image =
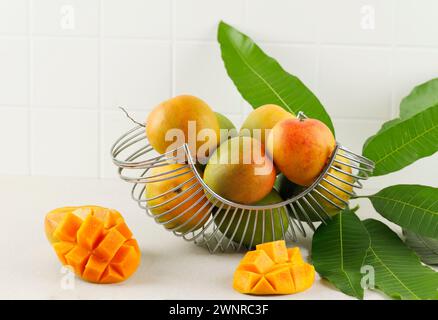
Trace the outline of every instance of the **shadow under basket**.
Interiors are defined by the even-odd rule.
[[[148,142],[143,125],[138,125],[121,136],[113,145],[111,151],[113,163],[118,167],[118,172],[121,179],[133,184],[131,195],[141,208],[158,223],[179,237],[205,247],[212,253],[218,252],[246,250],[252,248],[258,243],[283,239],[287,241],[297,241],[298,236],[306,237],[307,233],[315,230],[314,222],[326,223],[330,219],[332,210],[338,211],[348,207],[348,199],[356,196],[354,188],[362,188],[361,180],[367,179],[374,169],[374,162],[350,151],[338,143],[325,168],[311,186],[301,189],[278,203],[266,205],[246,205],[230,201],[213,192],[205,183],[195,164],[187,144],[165,154],[158,154]],[[171,179],[174,185],[161,193],[147,198],[147,189]],[[185,153],[187,162],[176,167],[168,166],[177,151]]]

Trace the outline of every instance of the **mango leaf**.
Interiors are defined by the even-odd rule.
[[[438,104],[438,78],[436,78],[419,85],[414,88],[408,96],[403,99],[400,105],[400,119],[407,119],[432,106]]]
[[[435,78],[417,86],[411,91],[409,95],[404,98],[401,102],[400,107],[400,113],[399,117],[391,120],[384,123],[379,131],[374,135],[368,138],[365,142],[363,148],[364,149],[371,139],[380,133],[405,120],[423,111],[432,106],[438,104],[438,78]]]
[[[366,258],[365,264],[374,267],[375,287],[391,297],[398,299],[438,299],[438,273],[426,266],[422,265],[417,255],[405,245],[402,241],[391,229],[381,222],[373,219],[369,219],[362,222],[369,234],[371,241],[371,245]]]
[[[403,230],[403,234],[405,235],[405,241],[406,245],[410,248],[420,257],[421,261],[427,264],[434,265],[438,265],[438,239],[435,239],[427,237],[421,236],[413,232],[407,230]]]
[[[319,100],[297,77],[292,75],[285,71],[277,61],[263,52],[261,48],[250,38],[224,22],[220,22],[218,29],[218,40],[220,44],[222,57],[228,74],[243,97],[254,108],[270,103],[279,105],[288,111],[295,114],[299,111],[302,111],[309,117],[318,119],[323,122],[334,132],[334,128],[330,118]]]
[[[384,130],[370,139],[363,149],[363,155],[367,157],[375,162],[374,176],[384,175],[401,169],[421,158],[429,156],[438,151],[438,104],[430,107],[406,120],[395,124]]]
[[[313,237],[312,244],[312,261],[316,270],[322,277],[327,279],[340,290],[347,294],[358,298],[363,299],[364,290],[361,286],[361,268],[370,244],[368,233],[355,213],[349,210],[344,210],[335,216],[326,224],[321,224],[316,231]]]
[[[382,216],[391,221],[410,231],[417,233],[421,235],[438,239],[438,188],[428,186],[416,185],[395,185],[383,189],[377,193],[368,197],[374,207]]]

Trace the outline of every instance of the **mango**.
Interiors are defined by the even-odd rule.
[[[220,231],[226,235],[230,239],[237,243],[241,243],[247,247],[254,246],[267,241],[271,241],[284,238],[284,234],[288,230],[289,222],[286,210],[282,208],[272,210],[272,218],[269,210],[263,213],[260,210],[258,213],[239,210],[234,213],[234,209],[227,210],[223,209],[218,212],[214,215],[214,221]],[[253,205],[261,205],[274,204],[283,201],[277,191],[273,190],[265,197]],[[248,225],[246,226],[249,217]]]
[[[237,131],[235,126],[229,118],[228,118],[224,115],[218,112],[214,112],[217,118],[221,132],[221,140],[220,138],[221,143],[229,138],[231,138],[237,136]]]
[[[296,117],[279,106],[274,104],[267,104],[259,107],[253,110],[248,116],[244,122],[240,130],[240,135],[247,135],[260,140],[262,144],[266,144],[267,132],[273,128],[279,121],[287,119],[293,119]]]
[[[322,186],[329,190],[331,193],[327,191],[320,187],[316,189],[327,198],[336,204],[341,207],[346,207],[345,203],[337,198],[338,197],[343,200],[347,202],[349,201],[350,197],[349,193],[353,193],[353,187],[347,183],[354,184],[354,179],[349,175],[339,171],[333,168],[334,167],[350,174],[352,173],[352,168],[346,165],[335,161],[325,177],[329,182],[323,181],[321,182],[321,186]],[[324,208],[331,217],[341,210],[335,206],[318,195],[316,195],[315,198]],[[349,160],[345,158],[338,154],[335,159],[345,163],[349,163]],[[337,189],[340,188],[348,192],[347,193]],[[343,182],[338,180],[340,179],[349,183]],[[333,176],[328,175],[332,174]],[[332,184],[328,183],[331,182]],[[336,196],[332,195],[335,194]]]
[[[115,210],[96,206],[84,206],[82,207],[64,207],[50,211],[45,218],[45,232],[57,255],[62,264],[71,266],[76,274],[84,280],[96,283],[114,283],[123,281],[130,277],[136,270],[140,262],[141,254],[136,240],[132,238],[132,234],[120,213]]]
[[[157,221],[163,223],[165,227],[183,233],[196,230],[202,227],[208,219],[210,214],[208,209],[210,204],[204,194],[203,190],[198,190],[200,186],[191,169],[181,164],[176,163],[155,167],[150,170],[149,175],[151,182],[146,185],[145,195],[147,200],[147,205],[151,213],[156,216]]]
[[[292,248],[287,248],[284,240],[274,241],[274,242],[259,244],[255,250],[247,252],[239,264],[234,274],[233,281],[233,288],[240,293],[256,295],[267,295],[290,294],[300,292],[306,290],[312,286],[315,278],[315,272],[314,267],[303,260],[300,251],[298,247]]]
[[[321,121],[314,119],[286,119],[277,123],[269,134],[267,145],[269,153],[278,169],[291,181],[302,186],[310,186],[320,174],[326,165],[332,154],[336,146],[336,142],[332,133],[328,127]]]
[[[209,155],[218,146],[220,139],[220,130],[218,121],[216,115],[212,110],[209,105],[199,98],[189,95],[180,95],[163,102],[158,105],[149,113],[146,123],[146,135],[152,147],[158,152],[162,154],[168,152],[181,146],[185,143],[189,143],[188,144],[192,157],[202,163],[205,163]],[[183,153],[176,155],[180,161],[184,161],[185,157]]]
[[[265,151],[260,142],[249,137],[234,137],[222,143],[212,155],[208,162],[204,172],[204,181],[214,192],[227,199],[236,202],[244,204],[249,204],[257,202],[267,196],[272,189],[275,179],[275,169],[271,160],[265,155]]]

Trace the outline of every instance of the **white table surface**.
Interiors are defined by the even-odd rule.
[[[56,178],[4,176],[0,178],[1,211],[0,257],[0,299],[258,299],[352,299],[331,286],[327,281],[317,278],[312,288],[299,294],[273,297],[257,297],[240,294],[232,290],[232,277],[234,270],[243,254],[241,253],[210,255],[206,249],[198,247],[175,236],[157,224],[142,211],[130,197],[130,185],[120,180],[104,179]],[[138,241],[142,252],[141,264],[135,274],[125,282],[111,285],[97,285],[75,279],[73,289],[63,289],[61,285],[64,275],[61,271],[61,265],[45,237],[43,223],[45,214],[55,207],[94,204],[115,208],[122,213]],[[372,215],[373,210],[367,200],[361,200],[360,217],[365,218]],[[309,238],[298,243],[307,258],[310,244]],[[381,299],[385,297],[376,292],[366,291],[365,299]]]

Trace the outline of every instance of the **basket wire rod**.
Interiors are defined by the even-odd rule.
[[[357,185],[354,183],[358,181],[356,180],[353,181],[355,182],[350,182],[342,179],[335,175],[331,173],[327,173],[325,177],[321,180],[328,182],[327,177],[330,177],[340,182],[350,186],[353,187],[354,187]]]
[[[341,173],[347,176],[357,179],[363,179],[365,180],[364,176],[353,174],[355,173],[350,173],[341,169],[337,168],[336,166],[332,166],[331,168],[336,171]],[[366,175],[366,174],[364,171],[363,173]]]
[[[319,211],[319,212],[323,213],[325,218],[323,218],[320,214],[319,216],[321,217],[321,221],[325,223],[326,224],[328,219],[329,221],[331,218],[331,217],[324,207],[313,197],[312,193],[309,193],[308,196],[313,203],[318,207]]]
[[[315,230],[315,229],[314,225],[311,220],[307,213],[304,209],[300,202],[301,199],[296,202],[296,203],[299,209],[304,216],[307,224],[314,232]]]
[[[128,156],[125,161],[131,161],[135,160],[140,157],[154,150],[150,145],[146,145],[140,148],[139,149]]]
[[[111,153],[114,157],[118,155],[120,153],[119,150],[124,147],[126,143],[127,143],[145,132],[142,130],[137,133],[134,132],[137,131],[141,128],[138,125],[127,132],[117,139],[115,143],[112,145],[111,149]]]
[[[337,159],[335,159],[334,162],[348,167],[362,171],[370,172],[370,174],[373,170],[370,168],[366,168],[362,166],[363,167],[350,163],[352,162],[347,162],[341,161]]]
[[[170,189],[156,196],[148,198],[146,197],[142,200],[140,201],[145,202],[151,201],[165,196],[179,189],[180,189],[190,182],[194,180],[196,184],[196,180],[195,177],[191,177],[191,178]]]
[[[276,236],[274,228],[274,221],[273,210],[271,207],[270,211],[271,225],[272,237],[272,241],[277,241]]]
[[[346,207],[342,207],[338,204],[334,202],[330,199],[328,198],[318,190],[316,189],[314,189],[313,192],[315,192],[317,195],[321,197],[327,202],[335,207],[340,210],[342,210]]]
[[[179,219],[183,217],[195,206],[199,204],[202,199],[203,198],[200,198],[191,205],[186,209],[182,212],[178,214],[174,217],[170,218],[169,220],[163,221],[162,222],[158,221],[161,225],[165,226],[167,230],[171,231],[175,231],[177,229],[181,228],[181,226],[185,226],[187,223],[187,221],[186,221],[182,224],[175,227],[166,227],[166,226],[174,221]],[[159,219],[158,216],[158,215],[153,216],[157,219]],[[190,219],[194,217],[192,215],[192,217]]]
[[[301,198],[306,205],[306,207],[310,208],[311,211],[318,217],[320,221],[324,222],[325,225],[326,223],[326,221],[325,220],[314,207],[306,197]],[[310,218],[309,216],[309,220],[311,220]],[[312,224],[313,226],[313,223]]]
[[[249,244],[249,248],[252,248],[254,245],[254,240],[256,232],[258,220],[259,210],[255,210],[255,216],[253,230],[251,237],[251,240]]]
[[[236,207],[232,215],[231,219],[228,224],[225,230],[219,240],[219,243],[221,243],[228,233],[229,230],[235,217],[238,210],[238,208]],[[215,252],[219,244],[214,248],[214,250]]]
[[[242,248],[243,242],[247,235],[249,223],[252,217],[252,211],[249,211],[247,215],[247,217],[244,229],[242,233],[241,239],[238,245],[237,250],[238,252]]]
[[[220,237],[220,239],[223,239],[228,232],[229,229],[234,220],[234,218],[238,209],[239,208],[235,208],[233,213],[232,214],[231,219],[228,223],[227,226],[223,232],[221,231],[222,235],[218,237]],[[213,236],[217,241],[217,233],[224,222],[226,218],[229,214],[229,210],[227,209],[220,223],[220,225],[218,225],[216,231],[215,229],[211,235],[210,234],[209,241]],[[216,247],[212,250],[216,251],[217,247]]]
[[[346,190],[338,185],[339,184],[333,183],[333,182],[329,180],[324,178],[323,181],[328,184],[332,186],[338,190],[342,192],[351,196],[355,194],[351,191],[351,192]],[[339,181],[343,183],[343,180],[337,180]]]
[[[203,229],[207,229],[211,226],[214,221],[214,219],[209,219],[206,224],[203,225]],[[206,214],[207,215],[208,215],[212,212],[215,207],[217,202],[216,203],[212,204],[209,210]],[[194,238],[195,239],[197,239],[201,234],[197,234]],[[205,241],[206,236],[207,235],[203,234],[202,235],[202,236]],[[219,207],[217,208],[221,208],[223,207]]]
[[[189,229],[185,232],[180,233],[178,230],[183,228],[199,215],[202,215],[205,208],[209,203],[207,200],[195,213],[190,216],[190,218],[185,221],[180,225],[179,225],[175,228],[168,229],[172,231],[173,231],[175,235],[180,236],[182,236],[193,231],[195,227],[197,227],[200,222],[200,221],[194,226]],[[206,198],[205,194],[201,197],[193,204],[192,205],[189,210],[198,205],[202,200]],[[208,216],[203,216],[201,219],[202,221],[206,217],[208,218]],[[182,215],[179,216],[183,217],[186,213]]]
[[[187,221],[189,222],[193,219],[200,215],[202,215],[201,219],[193,226],[187,231],[185,232],[180,232],[175,229],[173,233],[178,232],[177,236],[181,236],[186,240],[192,240],[195,235],[195,231],[200,227],[200,224],[202,226],[204,222],[210,218],[210,216],[211,210],[207,208],[210,203],[207,200],[202,206],[202,207],[197,210]],[[192,233],[192,237],[187,237],[187,234],[189,234]]]
[[[181,149],[185,150],[184,147],[185,146],[181,146],[175,149],[145,160],[139,161],[124,161],[113,158],[113,163],[115,163],[118,167],[122,168],[126,168],[143,169],[143,166],[149,167],[154,165],[158,160],[165,159],[168,161],[175,159],[175,160],[179,160],[180,159],[176,156],[173,155],[178,152],[177,151]]]
[[[146,203],[150,201],[155,200],[161,197],[163,197],[175,190],[182,188],[183,185],[190,181],[191,180],[188,180],[173,188],[169,190],[165,193],[161,193],[157,196],[149,198],[146,198],[143,194],[139,194],[139,197],[133,199],[140,203]],[[197,181],[195,181],[195,183],[188,188],[184,190],[180,193],[173,197],[155,205],[149,206],[145,206],[149,209],[153,209],[158,208],[169,203],[170,202],[177,199],[191,190],[197,185]],[[140,192],[145,192],[146,188],[146,184]]]
[[[294,206],[294,203],[290,203],[289,206],[291,209],[295,218],[296,224],[296,225],[298,229],[304,237],[305,235],[306,237],[306,232],[304,227],[298,214]]]
[[[319,185],[318,188],[322,189],[341,202],[346,205],[348,205],[348,201],[347,201],[336,194],[335,193],[324,186],[323,185]]]
[[[363,164],[374,168],[375,164],[374,161],[371,160],[363,156],[354,153],[345,147],[341,145],[340,144],[340,149],[345,152],[343,153],[339,153],[339,155],[345,158],[349,159],[348,157],[345,153],[349,154],[350,156],[354,157],[354,159],[350,159],[351,160],[362,163]]]
[[[153,179],[159,177],[168,176],[163,180],[170,180],[175,178],[175,176],[170,176],[170,174],[180,171],[184,170],[185,169],[190,169],[183,172],[186,173],[190,173],[191,171],[189,166],[187,165],[183,165],[183,166],[160,173],[151,175],[146,178],[150,179],[150,183],[156,182],[160,182],[160,181]]]
[[[155,179],[151,180],[150,177],[145,176],[147,177],[138,178],[124,177],[125,179],[122,178],[123,180],[127,181],[126,179],[128,179],[132,182],[137,183],[153,183],[165,181],[166,181],[172,178],[166,177],[159,179]],[[192,170],[188,170],[177,174],[171,177],[174,178],[179,177],[185,175],[192,172],[190,171]],[[162,175],[160,176],[165,176],[166,174]]]
[[[200,212],[204,210],[205,209],[204,216],[200,219],[196,225],[192,227],[189,231],[181,234],[182,237],[187,241],[191,241],[196,238],[199,234],[200,233],[196,234],[195,231],[200,227],[204,228],[205,222],[209,220],[212,211],[214,207],[215,206],[209,206],[211,207],[207,209],[204,208],[206,207],[210,204],[212,204],[210,202],[206,202],[198,211]],[[192,237],[188,237],[187,235],[188,233],[192,233]]]
[[[179,193],[178,193],[172,197],[162,202],[158,203],[154,205],[148,205],[147,207],[150,209],[155,209],[163,206],[183,196],[187,193],[188,193],[192,190],[196,188],[195,187],[199,185],[197,181],[194,182],[194,183],[187,187],[187,189],[181,191],[183,192]],[[160,193],[159,195],[152,198],[150,198],[142,197],[141,203],[142,202],[146,202],[146,203],[159,198],[167,195]]]
[[[226,251],[230,245],[231,242],[235,241],[234,239],[239,229],[240,225],[242,221],[243,215],[244,217],[245,212],[246,211],[242,210],[239,215],[238,222],[237,220],[237,224],[234,228],[234,230],[232,234],[229,238],[229,240],[230,240],[225,248]],[[245,215],[248,217],[249,217],[249,215]]]
[[[359,165],[354,165],[354,167],[352,165],[348,165],[346,162],[342,162],[338,158],[336,162],[341,163],[347,166],[349,166],[353,168],[355,168],[361,171],[368,172],[372,172],[375,166],[368,163],[365,163],[352,156],[348,156],[343,154],[339,154],[339,157],[342,157],[346,159],[351,162],[357,163]]]
[[[133,145],[146,139],[142,134],[141,132],[140,132],[135,135],[135,136],[130,138],[130,140],[128,140],[122,145],[118,148],[116,154],[115,152],[115,156],[118,156],[120,153]]]
[[[285,208],[287,212],[286,217],[289,222],[289,227],[288,231],[292,240],[295,242],[296,242],[298,238],[297,237],[296,230],[295,232],[295,227],[298,228],[298,227],[296,224],[295,219],[292,218],[288,212],[289,210],[285,207],[283,208]]]
[[[154,215],[155,218],[160,218],[164,217],[180,207],[195,197],[202,191],[202,187],[200,187],[197,189],[185,199],[176,205],[160,214]],[[178,196],[176,196],[171,199],[166,201],[166,203],[161,204],[158,206],[147,206],[148,210],[151,210],[161,206],[177,199],[178,199]],[[178,217],[174,217],[169,221],[174,221]],[[198,186],[195,183],[194,186]]]
[[[134,184],[132,189],[131,190],[131,198],[136,201],[140,204],[146,201],[143,201],[143,195],[145,194],[147,186],[146,185],[146,184],[141,185],[139,184]],[[135,192],[137,188],[137,186],[140,186],[140,190],[137,197],[135,194]]]
[[[224,204],[222,202],[221,207],[220,211],[221,210],[225,210],[224,214],[219,224],[216,223],[212,224],[216,227],[215,228],[212,232],[207,238],[207,241],[210,241],[220,229],[220,228],[226,219],[227,216],[232,207],[228,206],[224,208]],[[214,221],[216,219],[213,219],[210,221]],[[236,209],[237,211],[237,208]],[[219,213],[219,210],[218,211]]]
[[[287,230],[285,232],[285,226],[284,226],[282,210],[285,210],[282,208],[276,208],[278,216],[279,216],[281,230],[283,239],[286,240],[286,236]]]
[[[266,220],[266,214],[265,209],[262,209],[262,240],[261,240],[263,244],[265,241],[265,236]]]

